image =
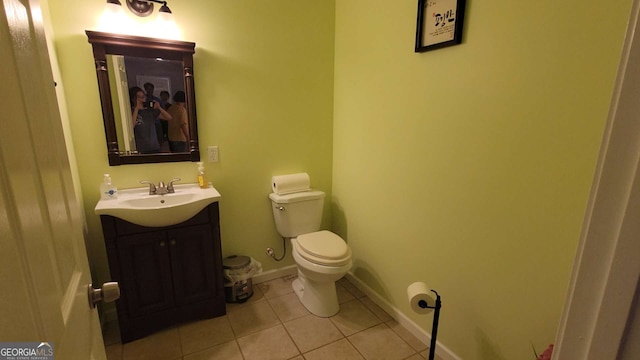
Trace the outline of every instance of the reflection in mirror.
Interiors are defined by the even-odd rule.
[[[149,99],[157,101],[163,109],[168,110],[173,104],[173,98],[177,92],[185,92],[182,74],[182,63],[178,61],[158,59],[154,59],[117,55],[107,55],[107,68],[114,70],[109,72],[114,111],[114,116],[119,149],[124,150],[126,154],[136,154],[140,152],[136,143],[135,130],[136,125],[132,118],[132,107],[129,90],[136,86],[144,90],[146,84],[153,84],[153,90],[151,94],[144,92]],[[185,140],[175,134],[169,134],[169,122],[174,123],[180,119],[173,119],[169,121],[159,118],[161,127],[156,132],[159,147],[157,152],[186,152],[186,148],[178,150],[169,146],[170,141]]]
[[[110,165],[176,161],[199,161],[192,54],[196,45],[192,43],[86,31],[89,41],[93,46],[94,57],[102,106],[109,161]]]

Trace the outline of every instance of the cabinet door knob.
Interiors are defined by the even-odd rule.
[[[176,241],[175,239],[171,239],[170,243],[173,247],[174,245],[175,247]]]
[[[165,241],[161,241],[160,244],[161,247],[164,247],[165,245]]]

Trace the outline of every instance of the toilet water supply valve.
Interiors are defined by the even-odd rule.
[[[266,250],[266,254],[276,261],[279,261],[283,260],[286,254],[286,239],[287,238],[283,237],[283,254],[280,258],[276,257],[275,252],[273,248],[269,247]]]
[[[283,247],[284,251],[282,256],[279,258],[276,257],[275,252],[273,248],[269,247],[266,250],[267,255],[269,256],[276,261],[280,261],[283,260],[286,254],[286,240],[283,236]],[[275,210],[276,209],[280,211],[285,211],[285,208],[282,206],[275,206]]]

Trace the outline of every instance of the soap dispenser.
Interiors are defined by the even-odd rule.
[[[100,187],[101,199],[105,200],[118,198],[117,197],[117,188],[112,184],[112,180],[111,179],[110,174],[104,174],[103,184],[101,182]]]
[[[208,187],[208,183],[205,177],[204,166],[203,162],[198,162],[198,171],[197,178],[198,184],[200,188],[205,189]]]

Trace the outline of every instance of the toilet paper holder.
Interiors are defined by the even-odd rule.
[[[436,340],[440,309],[441,307],[441,299],[439,294],[435,290],[431,289],[431,292],[435,293],[436,297],[435,305],[430,307],[425,300],[421,300],[418,302],[418,306],[424,309],[434,309],[434,313],[432,329],[431,336],[431,343],[429,351],[429,360],[434,360],[435,354]]]

